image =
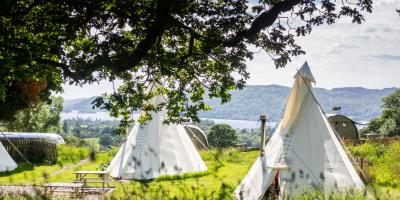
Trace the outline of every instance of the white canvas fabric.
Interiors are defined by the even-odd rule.
[[[8,153],[6,149],[4,147],[2,143],[0,141],[0,172],[9,171],[10,171],[14,170],[17,166],[17,164],[15,162]]]
[[[279,180],[280,194],[281,197],[292,196],[307,189],[313,189],[317,188],[325,190],[342,189],[353,187],[360,189],[364,188],[364,185],[346,154],[323,112],[315,100],[306,84],[311,88],[311,82],[315,81],[307,64],[305,64],[299,71],[303,77],[296,75],[294,84],[290,93],[283,118],[267,145],[264,147],[265,152],[264,156],[260,156],[253,165],[248,173],[235,191],[235,195],[237,199],[258,199],[262,197],[273,182],[276,176]]]
[[[126,140],[121,147],[107,169],[112,177],[124,179],[147,180],[156,178],[161,175],[173,175],[192,172],[198,172],[207,170],[206,166],[186,132],[183,126],[179,124],[164,124],[163,122],[167,115],[167,112],[164,108],[162,111],[152,114],[152,120],[143,125],[136,124],[130,132]],[[166,100],[161,95],[154,98],[153,103],[158,104]]]

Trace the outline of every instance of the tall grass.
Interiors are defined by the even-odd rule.
[[[58,145],[57,148],[58,157],[57,158],[57,164],[61,166],[68,165],[66,164],[76,163],[88,157],[90,152],[90,151],[88,148],[84,147],[79,147],[64,145]]]
[[[237,185],[246,173],[258,155],[258,151],[242,152],[232,149],[228,149],[226,150],[213,150],[200,152],[202,158],[205,162],[208,168],[208,170],[204,172],[192,173],[174,176],[162,176],[151,182],[144,182],[130,181],[126,183],[116,183],[116,189],[109,197],[109,199],[232,199],[232,194]]]
[[[372,179],[372,184],[376,184],[380,186],[400,188],[400,141],[393,140],[393,141],[385,143],[373,142],[368,142],[361,145],[355,146],[351,148],[352,153],[357,157],[361,157],[367,159],[368,165],[366,169],[368,173]]]
[[[232,194],[234,190],[245,175],[259,154],[259,151],[241,152],[231,148],[224,150],[218,150],[204,151],[200,153],[208,168],[206,172],[191,173],[175,176],[162,176],[150,182],[140,182],[136,181],[120,182],[113,181],[111,185],[115,186],[115,190],[106,197],[109,199],[229,199],[233,199]],[[298,199],[302,200],[317,199],[325,200],[366,199],[379,199],[383,200],[396,199],[400,199],[399,181],[400,167],[400,142],[396,141],[388,143],[367,143],[350,148],[356,157],[365,157],[368,161],[368,168],[369,172],[373,177],[373,181],[368,187],[368,196],[361,192],[350,191],[340,192],[330,192],[326,193],[317,191],[307,191],[293,197],[288,197],[285,199]],[[115,154],[117,149],[113,149],[108,152],[99,153],[96,160],[87,163],[81,166],[69,169],[57,175],[48,177],[46,180],[39,180],[38,176],[43,176],[44,173],[51,174],[51,172],[61,169],[59,165],[38,167],[37,165],[32,169],[27,168],[23,171],[10,175],[0,177],[0,183],[10,182],[10,179],[14,179],[14,183],[25,183],[24,179],[32,179],[33,176],[39,185],[44,182],[71,182],[75,179],[73,172],[77,170],[94,170],[108,166],[109,162]],[[73,162],[76,163],[88,156],[90,150],[66,146],[60,146],[60,154],[66,154],[62,160],[66,164]],[[34,197],[28,197],[24,194],[11,196],[0,195],[0,199],[40,199],[44,198],[40,194]]]

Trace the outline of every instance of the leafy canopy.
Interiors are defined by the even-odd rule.
[[[80,84],[102,80],[122,80],[124,84],[114,92],[96,100],[93,105],[108,109],[113,116],[122,116],[127,123],[131,113],[136,110],[155,111],[164,106],[168,108],[169,121],[178,122],[185,118],[190,118],[198,122],[197,111],[209,109],[202,98],[206,94],[213,98],[219,97],[223,103],[230,100],[230,90],[243,88],[249,75],[246,69],[245,61],[253,57],[252,47],[265,51],[272,56],[277,68],[285,66],[293,57],[305,52],[296,44],[295,37],[309,34],[315,26],[334,23],[339,17],[350,17],[354,23],[361,23],[364,19],[362,12],[371,12],[372,0],[339,1],[323,0],[262,0],[250,3],[246,0],[204,0],[200,1],[186,0],[125,0],[121,1],[89,0],[73,0],[69,1],[49,0],[4,0],[0,9],[0,98],[1,120],[9,120],[16,111],[37,103],[41,100],[48,100],[51,92],[61,92],[61,82]],[[166,87],[158,92],[169,98],[167,104],[161,106],[148,104],[149,100],[154,94],[145,90],[153,80],[159,82]]]
[[[60,114],[63,108],[63,98],[59,97],[53,97],[52,95],[51,100],[52,100],[51,104],[44,102],[39,103],[36,107],[34,107],[17,112],[12,120],[5,123],[6,131],[29,132],[54,132],[58,133],[61,131],[60,122]]]

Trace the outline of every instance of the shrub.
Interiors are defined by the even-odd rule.
[[[69,145],[75,145],[75,146],[79,145],[79,140],[81,140],[77,137],[71,134],[69,134],[64,136],[63,136],[65,143]]]
[[[368,160],[369,164],[367,170],[374,182],[382,186],[399,187],[400,185],[400,141],[391,141],[386,144],[381,142],[369,142],[355,147],[351,147],[351,151],[355,156],[365,158]]]
[[[58,165],[63,166],[67,164],[76,163],[83,159],[87,158],[89,154],[90,150],[87,148],[83,147],[79,147],[64,145],[58,145],[57,148],[57,155],[58,153],[57,163]]]

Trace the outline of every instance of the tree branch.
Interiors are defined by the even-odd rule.
[[[267,11],[265,11],[258,16],[252,23],[250,28],[239,32],[233,37],[229,39],[222,42],[223,45],[229,47],[234,46],[242,41],[242,40],[247,39],[251,39],[255,37],[259,32],[268,27],[272,25],[281,13],[289,11],[302,2],[302,0],[283,0],[285,1],[280,1],[277,3]]]
[[[195,39],[199,39],[203,36],[201,34],[195,31],[195,30],[188,26],[183,23],[177,19],[171,16],[170,15],[169,21],[171,24],[179,28],[181,28],[189,32],[194,38]]]
[[[156,15],[153,22],[149,28],[145,31],[146,35],[144,39],[138,44],[135,50],[130,54],[123,57],[124,62],[119,65],[113,66],[113,71],[120,72],[128,70],[132,67],[137,65],[146,56],[148,52],[151,48],[156,42],[158,37],[162,35],[165,29],[165,25],[169,17],[169,15],[171,4],[170,0],[159,0],[157,4],[157,9]]]
[[[52,60],[40,58],[38,58],[34,60],[40,64],[47,65],[59,68],[62,70],[65,76],[71,76],[73,74],[71,70],[70,70],[68,66],[62,63],[57,62]]]

